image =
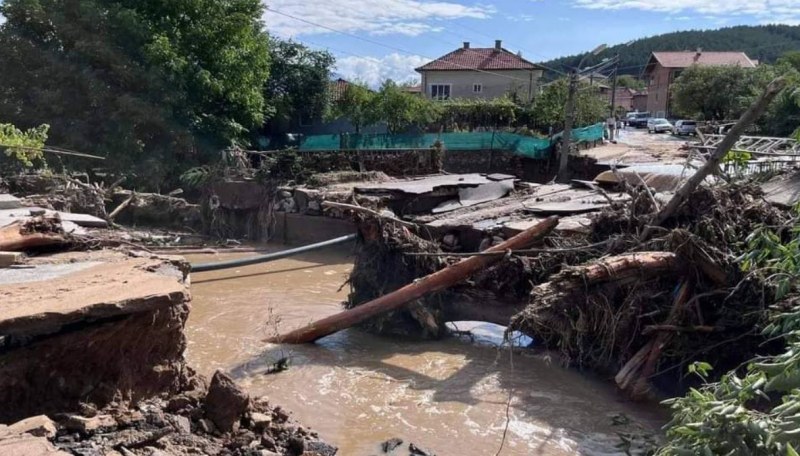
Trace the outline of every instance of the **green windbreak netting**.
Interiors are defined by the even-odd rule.
[[[603,138],[605,128],[603,123],[599,123],[594,125],[573,130],[572,135],[573,140],[577,142],[584,142],[597,141]]]
[[[363,149],[371,150],[382,149],[417,149],[431,147],[437,140],[441,141],[446,149],[455,150],[504,150],[530,158],[547,158],[551,147],[551,140],[505,132],[452,132],[454,133],[424,134],[373,134],[317,135],[305,137],[299,146],[300,151],[326,151],[344,149],[356,150]],[[592,126],[573,130],[573,138],[579,142],[600,140],[603,136],[603,123]]]

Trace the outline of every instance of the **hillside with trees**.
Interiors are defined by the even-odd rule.
[[[716,30],[695,30],[670,33],[636,40],[630,43],[611,46],[597,56],[591,56],[586,59],[586,67],[618,53],[620,57],[620,74],[640,75],[651,53],[655,51],[683,51],[701,48],[706,51],[743,51],[751,58],[767,63],[774,63],[779,57],[787,52],[800,48],[800,26],[776,25],[767,25],[763,26],[740,26],[724,28]],[[578,65],[585,53],[552,60],[542,64],[562,71]]]

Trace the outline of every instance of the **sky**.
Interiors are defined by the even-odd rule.
[[[800,0],[333,0],[264,0],[267,8],[263,20],[269,33],[284,38],[291,38],[316,49],[327,49],[337,58],[335,74],[349,80],[359,80],[375,86],[388,77],[402,83],[419,79],[414,68],[461,46],[463,41],[469,41],[472,47],[492,47],[496,39],[502,40],[504,47],[537,62],[590,50],[603,43],[611,45],[673,31],[771,23],[800,25]]]
[[[502,39],[504,47],[515,52],[521,51],[525,58],[537,62],[590,50],[603,43],[611,45],[649,36],[680,30],[721,28],[725,26],[776,23],[800,25],[800,0],[481,0],[477,2],[469,0],[266,0],[267,10],[263,19],[269,33],[284,38],[292,38],[316,49],[328,49],[337,59],[336,75],[353,80],[360,80],[374,86],[387,77],[402,82],[419,79],[414,68],[460,47],[463,41],[469,41],[472,47],[492,47],[495,39]]]

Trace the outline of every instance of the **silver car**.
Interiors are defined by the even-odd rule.
[[[692,135],[696,134],[696,129],[697,125],[696,121],[690,120],[678,120],[675,124],[672,130],[673,135]]]
[[[667,119],[661,118],[652,118],[647,121],[647,128],[649,133],[653,133],[672,132],[673,126]]]

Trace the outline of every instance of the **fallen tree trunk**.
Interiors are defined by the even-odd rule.
[[[45,246],[63,244],[67,242],[67,240],[63,233],[59,220],[51,218],[39,217],[31,218],[31,219],[16,221],[9,225],[0,228],[0,251],[21,251]]]
[[[461,261],[413,282],[397,290],[366,303],[315,322],[284,335],[265,340],[274,343],[309,343],[378,315],[398,309],[410,302],[430,293],[443,290],[460,282],[475,273],[502,259],[502,256],[475,256]],[[554,229],[558,223],[558,217],[552,216],[502,243],[486,250],[490,252],[499,252],[527,247]]]
[[[645,274],[654,274],[659,272],[675,270],[678,264],[678,257],[672,252],[635,252],[605,258],[593,263],[570,267],[555,275],[552,280],[534,288],[531,294],[535,297],[545,297],[566,292],[579,291],[586,287],[604,282],[625,280],[639,277]]]

